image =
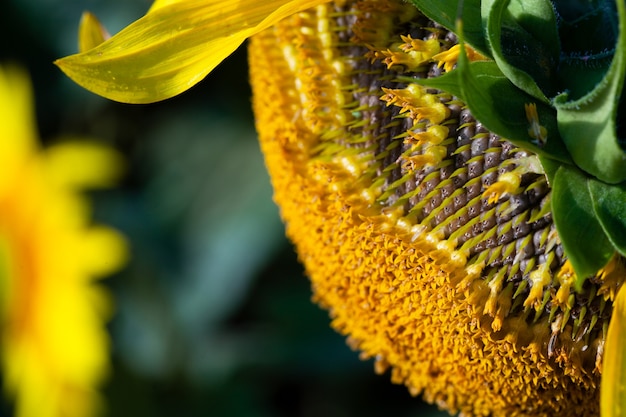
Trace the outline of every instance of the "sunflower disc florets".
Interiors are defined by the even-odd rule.
[[[450,411],[471,415],[518,416],[597,415],[602,350],[615,292],[624,275],[623,258],[616,257],[594,277],[587,279],[581,292],[574,291],[575,274],[565,256],[550,213],[551,190],[537,156],[488,131],[455,95],[411,83],[411,79],[435,77],[453,69],[459,52],[456,35],[422,16],[414,6],[392,0],[334,2],[293,16],[253,38],[249,50],[257,127],[275,191],[275,198],[312,283],[315,300],[330,311],[334,325],[365,358],[374,358],[378,372],[391,368],[391,379]],[[543,131],[528,107],[529,130],[541,135]],[[475,61],[486,58],[469,48],[467,56]]]

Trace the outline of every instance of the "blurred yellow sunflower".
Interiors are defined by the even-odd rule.
[[[14,405],[16,417],[86,417],[94,415],[102,406],[98,389],[109,371],[109,342],[104,322],[111,314],[112,304],[107,292],[95,282],[96,278],[119,269],[126,258],[125,243],[121,236],[110,228],[91,225],[88,200],[79,192],[84,188],[110,186],[121,170],[121,158],[111,150],[92,143],[68,142],[41,149],[37,140],[30,83],[25,73],[13,67],[0,67],[0,191],[0,344],[2,376],[5,394]]]

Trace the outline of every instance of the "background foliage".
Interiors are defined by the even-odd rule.
[[[310,302],[310,289],[278,217],[254,131],[247,80],[245,48],[240,50],[193,90],[160,104],[131,106],[111,102],[79,89],[52,64],[53,59],[75,52],[77,26],[83,9],[93,11],[113,34],[148,10],[149,0],[7,0],[0,15],[0,62],[15,62],[27,68],[34,80],[40,136],[46,141],[69,136],[97,138],[122,151],[128,162],[127,175],[118,189],[93,194],[97,220],[118,227],[132,244],[132,261],[124,271],[104,282],[115,296],[116,314],[109,326],[113,342],[113,374],[105,389],[109,416],[159,417],[164,416],[294,417],[299,416],[440,416],[436,409],[410,396],[405,388],[390,384],[389,375],[375,376],[371,362],[363,362],[346,345],[343,337],[331,331],[327,314]],[[2,402],[0,416],[11,416],[10,402]]]

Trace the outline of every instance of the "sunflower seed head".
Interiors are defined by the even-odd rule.
[[[456,35],[422,16],[412,5],[392,0],[340,1],[297,15],[255,38],[250,49],[257,125],[283,219],[311,278],[316,300],[331,311],[335,328],[351,336],[352,346],[375,358],[378,372],[392,367],[392,379],[452,411],[507,413],[513,405],[538,401],[542,404],[514,415],[553,415],[579,408],[589,414],[597,413],[597,404],[587,398],[597,395],[603,342],[615,292],[625,277],[624,260],[616,258],[596,276],[588,278],[580,294],[572,289],[576,278],[565,256],[550,214],[550,189],[537,157],[487,130],[456,96],[410,83],[411,78],[436,77],[454,68],[458,51]],[[442,368],[454,366],[440,356],[448,353],[482,376],[493,395],[488,401],[480,398]],[[516,397],[518,390],[475,367],[504,366],[496,371],[522,380],[521,397],[501,399],[504,392]],[[485,59],[470,48],[469,59]],[[544,403],[539,391],[552,398]],[[456,395],[442,387],[455,386]]]

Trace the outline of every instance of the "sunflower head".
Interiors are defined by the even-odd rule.
[[[450,92],[429,85],[457,67],[460,52],[457,35],[400,1],[358,0],[325,5],[294,16],[253,37],[249,49],[255,113],[262,147],[275,189],[275,199],[312,282],[315,300],[330,311],[335,329],[349,336],[350,345],[375,361],[379,373],[391,368],[392,380],[448,410],[473,415],[593,415],[598,413],[598,390],[604,341],[616,288],[622,284],[625,268],[623,258],[615,255],[606,266],[585,280],[581,291],[576,291],[577,276],[565,252],[551,213],[552,191],[538,155],[501,137],[477,120],[463,99]],[[521,108],[525,134],[549,139],[534,104]],[[467,47],[467,62],[485,65],[485,56]]]

